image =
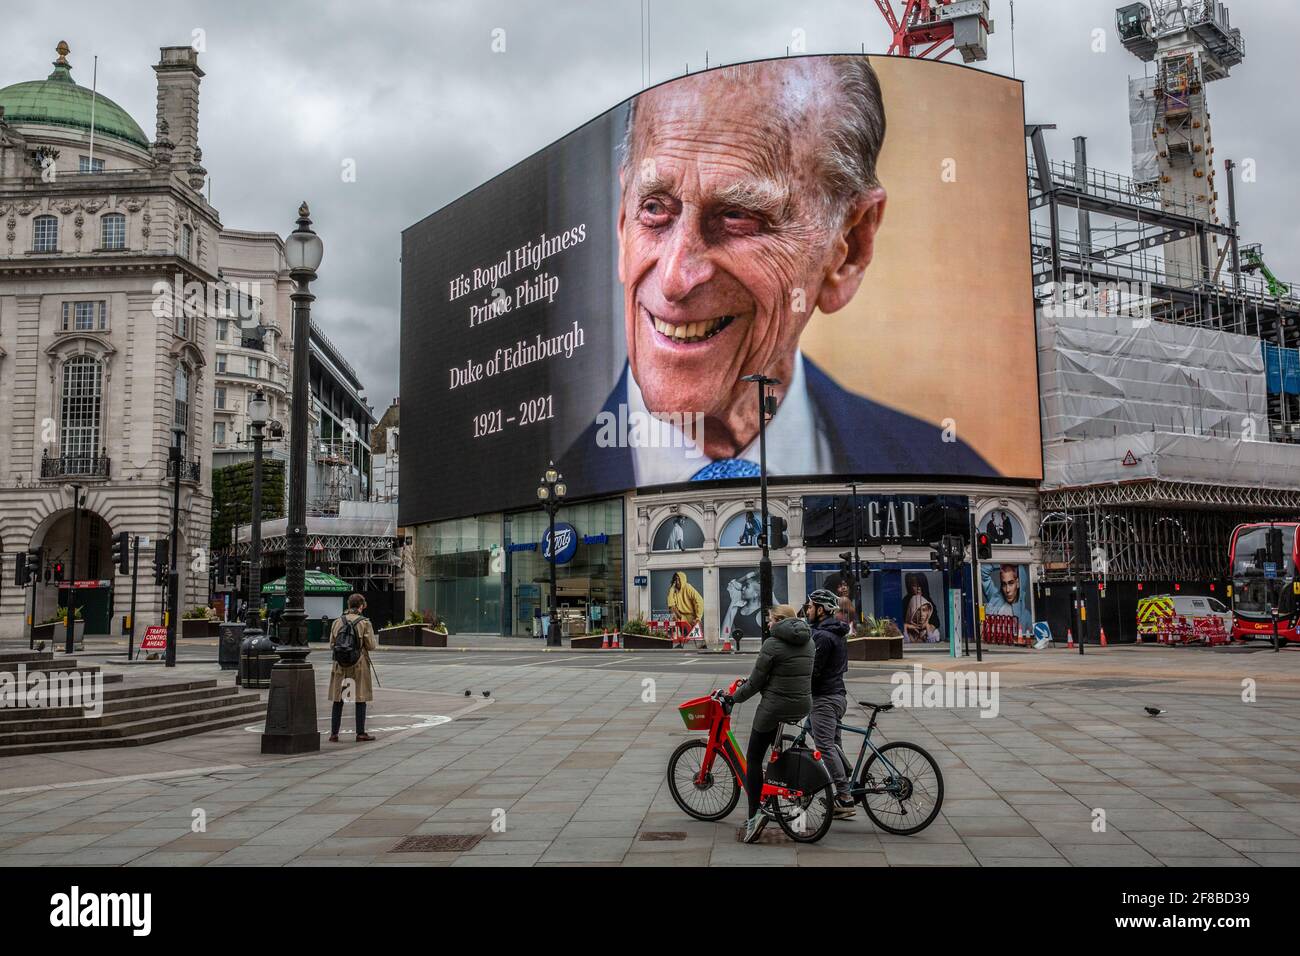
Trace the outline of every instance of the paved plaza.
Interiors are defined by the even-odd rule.
[[[735,841],[742,810],[717,824],[696,822],[676,808],[664,780],[668,755],[688,736],[675,707],[748,672],[754,658],[690,653],[544,652],[536,646],[471,643],[461,651],[382,650],[374,655],[381,681],[368,723],[376,743],[323,742],[319,755],[282,759],[260,755],[258,723],[145,747],[13,757],[0,762],[0,865],[412,865],[457,866],[637,865],[968,866],[1243,866],[1300,864],[1300,651],[1091,647],[1084,657],[1065,651],[987,653],[983,664],[931,654],[850,669],[850,697],[887,701],[891,675],[900,669],[981,670],[998,675],[998,715],[987,719],[976,708],[910,708],[881,716],[885,738],[915,741],[936,756],[946,780],[942,815],[918,837],[891,836],[876,829],[860,809],[854,820],[837,821],[819,845],[796,845],[779,836],[752,847]],[[397,851],[405,837],[464,837],[467,849]],[[214,663],[181,663],[175,676],[214,676]],[[315,653],[323,730],[327,655]],[[744,744],[753,702],[736,708],[735,733]],[[206,656],[188,647],[182,660]]]

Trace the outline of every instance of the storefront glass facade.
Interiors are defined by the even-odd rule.
[[[547,611],[549,591],[549,563],[542,558],[541,543],[550,521],[544,510],[512,513],[495,513],[419,526],[415,531],[416,562],[419,579],[419,608],[442,617],[454,633],[530,635],[540,633],[541,614]],[[557,601],[566,636],[618,626],[624,618],[624,530],[622,498],[564,506],[557,514],[556,522],[572,524],[577,534],[577,547],[572,559],[557,568]]]

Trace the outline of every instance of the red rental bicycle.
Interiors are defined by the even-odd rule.
[[[721,699],[732,696],[743,681],[737,679],[725,692],[720,690],[678,706],[687,729],[708,731],[707,739],[690,739],[675,750],[668,763],[667,779],[674,800],[683,811],[701,821],[720,821],[734,811],[744,790],[746,760],[731,732],[730,706]],[[803,843],[817,842],[828,832],[833,819],[833,784],[818,751],[795,743],[779,734],[766,770],[760,805],[791,839]]]

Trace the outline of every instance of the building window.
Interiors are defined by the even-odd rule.
[[[107,304],[105,300],[89,301],[63,302],[61,331],[105,331],[107,327]]]
[[[227,356],[224,354],[218,354],[216,357],[216,373],[225,373],[227,370]]]
[[[247,360],[248,364],[248,375],[253,378],[259,377],[260,371],[260,362],[258,359],[250,358]]]
[[[51,215],[37,216],[33,221],[33,251],[40,253],[56,252],[58,248],[58,221],[56,217]]]
[[[226,442],[226,427],[224,422],[214,423],[213,439],[214,445],[223,446]]]
[[[226,409],[226,388],[223,386],[218,386],[214,388],[214,404],[216,409]]]
[[[220,318],[217,322],[217,340],[223,342],[227,341],[228,337],[229,321]]]
[[[102,387],[103,371],[101,363],[91,356],[81,355],[64,362],[60,431],[62,457],[91,457],[97,456],[100,446],[100,426],[103,392]]]
[[[126,249],[126,217],[122,214],[113,213],[101,217],[101,247],[106,250],[115,250]]]
[[[85,173],[91,172],[96,173],[102,173],[104,170],[104,160],[100,158],[92,160],[89,156],[80,156],[79,160],[78,173]]]
[[[178,365],[176,371],[174,382],[174,409],[173,428],[182,430],[186,433],[180,438],[182,458],[186,451],[188,435],[188,426],[190,375],[184,365]]]
[[[180,233],[179,254],[186,259],[192,258],[193,236],[193,229],[188,225],[182,225]]]

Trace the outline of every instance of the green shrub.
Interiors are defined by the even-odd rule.
[[[642,614],[638,616],[627,621],[621,629],[623,634],[638,635],[649,635],[650,629]]]

